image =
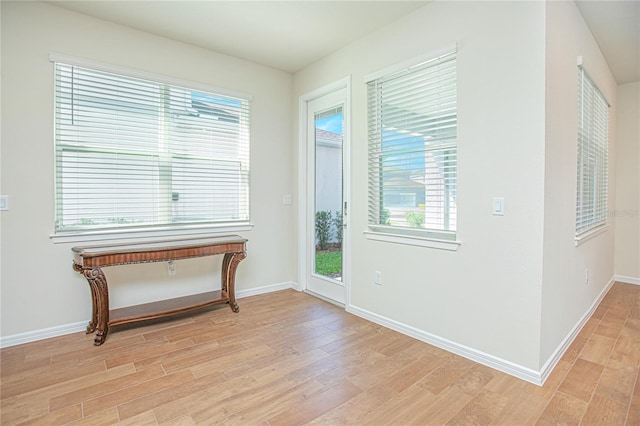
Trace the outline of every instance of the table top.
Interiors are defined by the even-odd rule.
[[[156,240],[148,242],[83,246],[72,247],[76,260],[114,255],[139,254],[146,253],[167,252],[171,252],[175,253],[181,251],[203,248],[219,247],[231,245],[242,245],[243,249],[247,240],[241,236],[235,235],[229,235],[225,236],[221,236],[201,238],[191,238]],[[123,261],[122,263],[130,263],[127,261]],[[188,255],[184,257],[192,257]]]
[[[248,240],[237,235],[228,235],[225,236],[201,238],[157,240],[149,242],[145,242],[121,244],[113,244],[82,246],[77,246],[72,248],[73,252],[81,254],[91,254],[111,252],[145,251],[149,250],[168,249],[174,249],[190,247],[208,246],[212,245],[234,243],[243,243]]]

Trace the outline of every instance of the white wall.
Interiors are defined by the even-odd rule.
[[[349,75],[352,79],[351,215],[352,261],[351,303],[354,307],[524,367],[537,369],[539,365],[539,331],[542,258],[544,149],[544,2],[434,2],[327,57],[293,76],[295,98]],[[363,78],[367,74],[451,43],[458,42],[458,177],[458,236],[463,245],[455,252],[367,240],[363,234],[367,227],[367,168],[366,89]],[[505,197],[506,216],[491,216],[491,199],[498,196]],[[373,285],[374,269],[382,272],[383,285]]]
[[[90,315],[90,289],[82,276],[72,271],[71,244],[53,244],[49,237],[54,225],[53,66],[48,59],[50,51],[252,94],[251,198],[253,230],[242,234],[248,239],[248,257],[238,266],[237,287],[240,291],[267,285],[289,282],[295,277],[293,245],[292,207],[282,205],[282,195],[292,193],[291,106],[292,76],[286,73],[95,19],[42,3],[2,1],[1,54],[2,66],[1,193],[10,195],[10,211],[1,212],[1,337],[86,321]],[[110,285],[112,308],[208,290],[219,275],[219,258],[177,261],[177,274],[169,278],[165,264],[142,265],[105,269]]]
[[[572,329],[590,308],[614,276],[613,259],[614,228],[613,223],[606,232],[575,247],[577,152],[577,57],[582,55],[585,68],[611,105],[609,132],[609,210],[613,208],[615,199],[616,83],[594,39],[573,2],[547,2],[546,7],[546,101],[545,187],[544,264],[542,296],[541,362],[548,360]],[[590,279],[586,285],[586,270]]]
[[[634,82],[618,86],[617,93],[618,107],[616,151],[616,203],[611,219],[615,224],[615,274],[618,279],[640,285],[640,82]]]

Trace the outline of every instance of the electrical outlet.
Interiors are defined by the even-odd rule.
[[[381,285],[382,283],[382,272],[378,271],[375,271],[374,274],[374,283],[378,285]]]
[[[169,260],[167,263],[168,271],[168,275],[172,276],[176,274],[176,266],[174,261],[173,260]]]

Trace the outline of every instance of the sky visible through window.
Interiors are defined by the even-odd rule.
[[[320,129],[334,133],[338,134],[342,134],[342,119],[343,121],[342,113],[338,113],[333,115],[332,115],[316,120],[316,129]]]

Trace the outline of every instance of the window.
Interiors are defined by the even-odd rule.
[[[202,90],[73,65],[55,62],[55,73],[56,233],[150,228],[155,229],[175,229],[187,226],[225,226],[249,223],[249,99],[222,95]]]
[[[578,69],[578,139],[577,172],[576,232],[577,238],[607,223],[608,166],[608,104],[604,97],[581,65]]]
[[[400,235],[455,240],[457,208],[457,146],[456,49],[447,49],[446,53],[437,54],[426,60],[417,60],[399,70],[381,72],[367,79],[368,88],[369,190],[369,226],[372,231]]]

